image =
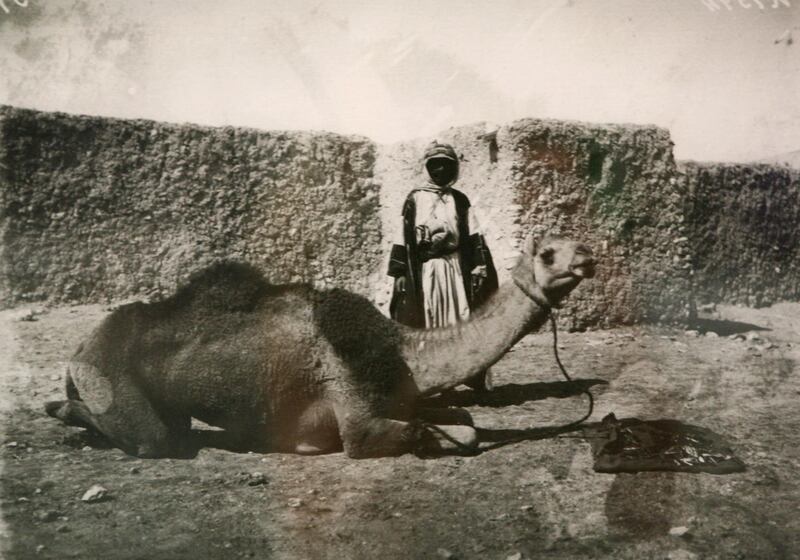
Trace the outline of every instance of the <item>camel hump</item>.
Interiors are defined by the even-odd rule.
[[[319,332],[343,361],[358,388],[370,394],[396,395],[400,383],[407,383],[404,377],[409,371],[400,352],[402,340],[396,323],[386,317],[365,297],[339,288],[316,292],[313,307],[313,318]]]
[[[209,310],[228,311],[251,311],[272,287],[268,282],[261,271],[253,265],[243,262],[226,260],[215,263],[191,275],[186,282],[168,299],[164,300],[164,304],[175,307],[196,306]]]

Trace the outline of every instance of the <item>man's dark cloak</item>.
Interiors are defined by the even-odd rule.
[[[406,278],[406,293],[399,293],[395,287],[390,305],[390,314],[393,319],[403,324],[417,328],[425,328],[425,321],[421,281],[422,261],[417,247],[415,231],[416,221],[416,205],[414,199],[415,188],[407,197],[402,211],[403,223],[404,245],[393,245],[391,253],[388,274],[396,278],[402,276]],[[470,309],[474,309],[487,299],[498,287],[497,275],[490,252],[482,235],[470,232],[468,216],[470,202],[467,196],[458,190],[450,188],[455,203],[459,234],[459,246],[458,251],[465,291]],[[471,273],[475,266],[486,265],[487,276],[476,290]]]

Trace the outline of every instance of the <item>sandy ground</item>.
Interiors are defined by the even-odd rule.
[[[0,382],[2,386],[2,549],[5,558],[159,559],[204,558],[444,558],[532,559],[537,558],[759,559],[800,558],[800,427],[798,361],[800,354],[800,304],[781,304],[768,309],[720,308],[701,324],[700,332],[648,327],[560,335],[561,358],[575,378],[607,380],[593,389],[597,399],[593,422],[613,411],[620,418],[671,418],[710,429],[726,438],[748,468],[744,473],[728,475],[667,473],[599,474],[593,471],[590,444],[577,433],[517,443],[473,457],[399,458],[355,461],[339,454],[317,457],[233,453],[208,447],[192,460],[143,460],[132,458],[44,415],[43,402],[63,397],[64,364],[78,343],[109,310],[104,306],[56,307],[31,318],[25,308],[0,312]],[[489,398],[478,399],[466,390],[459,395],[482,428],[512,428],[556,425],[581,417],[587,402],[562,381],[551,351],[550,332],[528,336],[494,368],[498,390]],[[108,489],[108,500],[92,503],[81,501],[83,494],[96,483]]]

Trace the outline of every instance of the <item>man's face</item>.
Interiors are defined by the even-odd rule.
[[[433,182],[437,185],[444,186],[451,182],[456,177],[457,165],[455,161],[447,158],[432,158],[426,162],[426,168]]]

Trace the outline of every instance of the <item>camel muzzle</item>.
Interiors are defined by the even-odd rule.
[[[595,268],[596,262],[594,258],[590,257],[584,257],[579,261],[570,265],[570,272],[574,275],[581,278],[589,279],[594,277],[596,271]]]

